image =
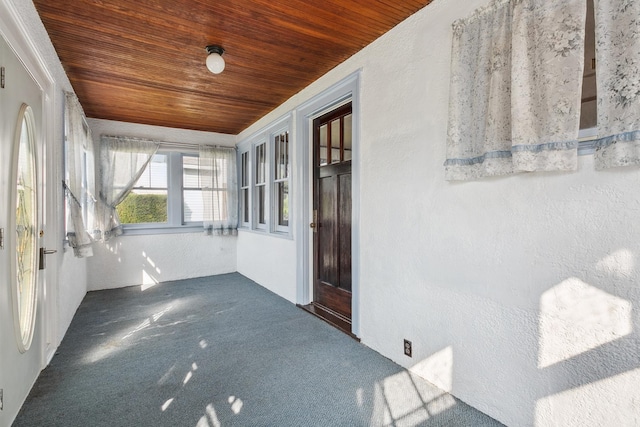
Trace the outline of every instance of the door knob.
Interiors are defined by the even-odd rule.
[[[315,229],[317,227],[316,223],[313,222],[309,224],[310,228]]]

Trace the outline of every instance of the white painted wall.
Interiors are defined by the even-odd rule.
[[[87,273],[88,277],[88,290],[95,290],[137,285],[149,286],[160,281],[174,280],[235,272],[237,256],[236,251],[237,236],[207,236],[200,232],[191,233],[119,236],[104,243],[95,243],[94,248],[94,256],[88,259]],[[95,119],[87,119],[95,142],[99,143],[101,135],[133,136],[167,142],[229,146],[235,145],[236,139],[234,135],[229,135]]]
[[[569,426],[640,425],[640,335],[637,331],[640,326],[640,230],[637,219],[640,212],[640,170],[633,168],[594,172],[592,156],[580,157],[578,172],[528,174],[463,183],[449,183],[443,180],[449,88],[451,24],[489,1],[437,0],[318,80],[238,136],[240,141],[361,67],[361,189],[361,239],[360,329],[362,342],[508,425]],[[263,271],[249,271],[251,262],[261,258],[284,259],[292,255],[287,247],[278,249],[274,238],[240,235],[238,269],[289,299],[297,286],[291,279],[296,266],[283,264],[290,272],[274,271],[267,260]],[[403,355],[402,338],[412,339],[414,355],[411,359]],[[273,285],[282,276],[290,278],[280,286]]]
[[[237,271],[275,293],[296,304],[296,248],[295,241],[287,238],[270,236],[264,233],[240,230],[238,236],[238,246]]]

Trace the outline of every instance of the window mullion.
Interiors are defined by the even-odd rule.
[[[168,224],[172,226],[179,226],[183,225],[182,210],[182,155],[178,152],[170,152],[168,158],[168,195],[167,199],[168,219]]]

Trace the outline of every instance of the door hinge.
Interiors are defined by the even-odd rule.
[[[317,229],[319,225],[318,222],[318,212],[319,211],[315,210],[313,212],[313,221],[310,225],[314,232],[317,232]]]
[[[0,250],[3,250],[4,248],[4,228],[0,228]]]
[[[5,67],[3,66],[1,67],[0,68],[0,88],[4,89],[5,87]]]

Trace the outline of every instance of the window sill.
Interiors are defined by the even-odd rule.
[[[172,234],[195,233],[204,233],[204,229],[202,225],[169,226],[165,225],[163,226],[123,226],[123,236],[151,235],[164,234]]]
[[[595,152],[595,141],[597,140],[598,132],[597,126],[592,128],[582,129],[579,132],[578,138],[579,142],[578,149],[578,155],[593,155]]]
[[[293,235],[289,232],[279,231],[275,231],[269,232],[264,229],[254,229],[247,227],[239,227],[237,232],[244,232],[254,234],[288,240],[294,240]]]

